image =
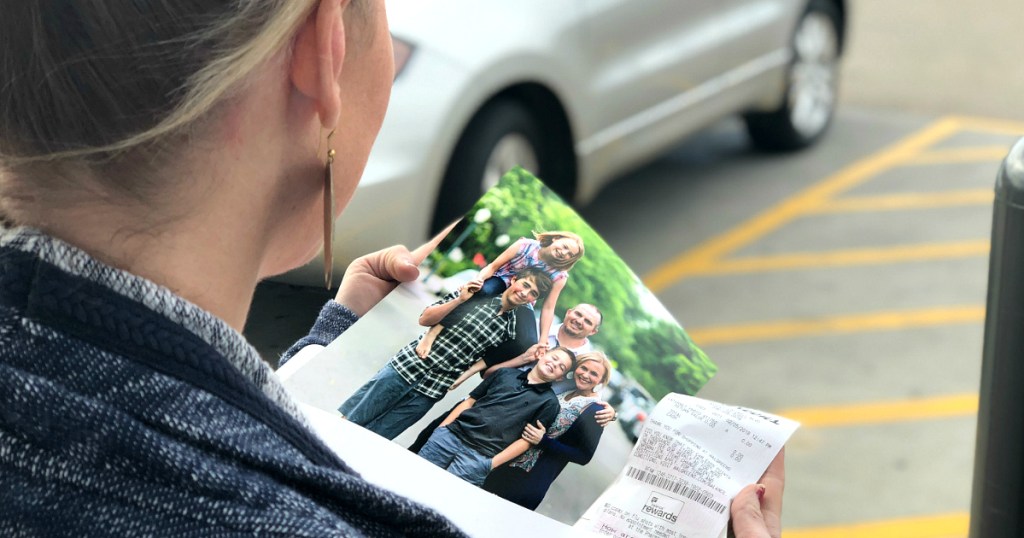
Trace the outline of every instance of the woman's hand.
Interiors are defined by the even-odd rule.
[[[781,538],[781,515],[784,484],[784,447],[768,467],[759,484],[752,484],[743,489],[732,502],[731,511],[731,536],[738,538]]]
[[[606,402],[597,402],[604,407],[603,409],[595,413],[595,421],[599,426],[604,427],[617,419],[615,411],[611,405]]]
[[[400,283],[415,280],[419,275],[418,266],[449,232],[456,225],[453,223],[429,241],[411,252],[405,246],[394,246],[357,258],[347,268],[334,300],[361,317],[380,301]]]
[[[535,426],[528,423],[525,427],[522,436],[522,438],[531,444],[536,445],[540,443],[546,431],[541,422],[537,421]]]

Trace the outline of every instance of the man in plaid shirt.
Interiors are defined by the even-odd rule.
[[[535,301],[551,288],[552,282],[548,276],[533,268],[525,268],[513,277],[508,288],[498,297],[473,297],[483,284],[478,280],[473,280],[425,309],[418,320],[421,325],[429,327],[443,322],[443,328],[437,336],[427,356],[420,359],[415,350],[419,338],[405,346],[372,378],[343,403],[339,410],[347,419],[391,440],[425,415],[433,405],[445,395],[453,382],[488,350],[515,338],[516,308]],[[533,315],[528,309],[518,315]]]

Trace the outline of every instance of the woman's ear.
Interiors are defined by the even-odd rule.
[[[295,90],[315,103],[315,107],[323,128],[332,130],[336,125],[341,111],[339,78],[345,57],[345,30],[342,17],[342,5],[345,0],[321,0],[315,10],[302,24],[297,35],[291,59],[290,73],[292,84]]]

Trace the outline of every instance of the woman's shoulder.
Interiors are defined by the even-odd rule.
[[[572,409],[578,414],[582,414],[588,411],[595,406],[599,409],[601,408],[600,399],[596,396],[591,397],[577,396],[577,397],[563,401],[563,407],[567,409]]]
[[[573,426],[578,427],[575,429],[582,429],[588,431],[594,428],[601,429],[597,424],[596,414],[603,409],[603,405],[601,404],[600,400],[595,397],[584,403],[579,409],[577,417]]]

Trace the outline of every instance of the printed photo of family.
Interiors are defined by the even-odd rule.
[[[568,206],[528,172],[516,168],[481,199],[421,267],[421,281],[403,286],[346,332],[317,359],[289,378],[288,385],[300,399],[314,384],[327,387],[309,393],[317,407],[331,406],[349,421],[399,444],[452,474],[495,495],[567,523],[574,521],[610,482],[624,462],[656,400],[669,392],[693,394],[716,372],[714,366],[606,243]],[[343,340],[373,341],[386,355],[374,358],[347,355]]]

